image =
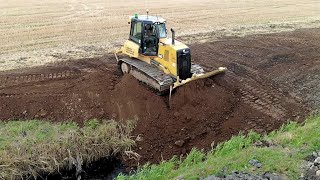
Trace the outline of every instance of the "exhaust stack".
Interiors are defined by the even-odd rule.
[[[172,45],[175,45],[175,32],[171,27],[172,37]]]

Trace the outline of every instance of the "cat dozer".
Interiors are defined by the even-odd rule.
[[[226,71],[226,67],[220,67],[213,71],[205,73],[203,68],[200,66],[191,62],[191,52],[189,47],[175,39],[175,31],[171,28],[172,36],[170,39],[167,35],[166,20],[157,16],[149,16],[148,11],[146,15],[135,15],[129,18],[129,24],[131,25],[129,38],[120,49],[115,52],[115,56],[122,72],[131,74],[137,79],[145,83],[156,90],[161,93],[170,91],[170,98],[172,90],[187,83],[198,79],[210,77]]]

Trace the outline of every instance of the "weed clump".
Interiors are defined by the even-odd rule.
[[[101,158],[124,153],[130,149],[135,142],[129,137],[134,125],[131,121],[126,124],[120,124],[114,121],[103,121],[91,120],[86,122],[83,127],[79,127],[76,123],[56,123],[34,120],[29,121],[16,121],[0,122],[0,179],[15,179],[25,177],[32,177],[36,178],[40,173],[49,173],[66,169],[70,169],[75,167],[77,171],[81,171],[82,165],[97,160]]]

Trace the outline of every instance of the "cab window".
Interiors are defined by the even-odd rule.
[[[159,34],[158,33],[159,38],[166,38],[167,36],[166,27],[164,23],[161,23],[157,25],[157,30]]]
[[[133,22],[132,24],[131,37],[130,39],[139,44],[141,43],[142,29],[142,23],[140,22]]]

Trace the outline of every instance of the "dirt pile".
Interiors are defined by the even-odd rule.
[[[134,135],[139,136],[136,150],[142,157],[141,162],[151,161],[152,162],[158,162],[163,158],[167,159],[172,157],[172,154],[184,154],[190,150],[194,145],[200,148],[204,148],[215,140],[220,141],[219,137],[223,139],[227,137],[217,136],[221,130],[222,124],[233,111],[233,107],[237,106],[241,94],[235,90],[227,89],[210,79],[196,81],[188,84],[180,88],[173,94],[172,101],[172,108],[168,108],[168,96],[158,96],[147,88],[144,84],[140,83],[130,75],[124,75],[111,94],[111,104],[115,107],[114,114],[119,120],[134,119],[137,121],[137,127],[134,131]]]
[[[203,79],[189,83],[184,86],[180,87],[174,95],[172,99],[173,109],[181,115],[180,117],[184,117],[185,119],[198,118],[213,117],[213,113],[223,114],[225,115],[232,111],[232,107],[237,104],[240,97],[240,93],[234,88],[227,89],[229,88],[224,87],[220,84],[217,84],[213,79]]]
[[[134,132],[143,140],[137,143],[137,150],[142,156],[141,162],[147,161],[156,162],[160,161],[162,158],[167,159],[171,158],[173,154],[177,155],[184,154],[189,151],[193,147],[203,148],[207,147],[214,141],[219,141],[227,137],[221,136],[222,129],[222,125],[226,120],[228,115],[233,111],[233,107],[237,104],[237,93],[225,89],[217,84],[212,80],[199,80],[201,81],[193,82],[178,89],[173,95],[171,109],[164,105],[168,97],[162,97],[163,99],[162,103],[153,107],[157,112],[147,117],[140,117],[138,121],[138,125]]]
[[[113,105],[114,109],[113,109],[117,119],[121,120],[134,119],[149,119],[159,115],[165,113],[167,108],[161,97],[156,95],[151,91],[147,87],[140,83],[135,78],[130,75],[125,75],[122,77],[120,77],[120,82],[116,85],[114,90],[111,93],[111,102]]]

